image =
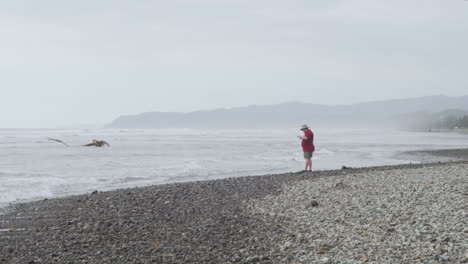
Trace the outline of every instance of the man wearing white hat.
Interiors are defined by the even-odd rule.
[[[304,136],[298,136],[298,138],[302,140],[302,146],[304,154],[305,164],[305,170],[303,171],[312,171],[312,158],[315,147],[313,142],[314,140],[314,135],[313,133],[307,125],[302,125],[301,130],[302,131],[304,132]]]

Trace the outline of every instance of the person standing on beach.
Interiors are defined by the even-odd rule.
[[[307,125],[302,125],[301,130],[302,131],[304,132],[304,136],[298,136],[299,139],[302,140],[302,146],[304,154],[305,164],[305,170],[303,171],[312,171],[312,158],[315,147],[313,142],[314,140],[314,135],[312,131]]]

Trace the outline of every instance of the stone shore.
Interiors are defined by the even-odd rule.
[[[456,162],[389,166],[232,178],[210,181],[179,183],[94,193],[13,205],[4,215],[0,215],[0,263],[468,263],[468,161]]]

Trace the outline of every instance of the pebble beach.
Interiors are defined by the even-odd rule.
[[[0,263],[468,263],[468,161],[387,166],[232,178],[217,180],[169,184],[102,192],[98,191],[81,195],[12,205],[4,210],[0,218]],[[450,151],[466,161],[468,150]]]

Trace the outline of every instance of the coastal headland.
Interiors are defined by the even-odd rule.
[[[322,171],[231,178],[218,180],[169,184],[93,193],[12,205],[0,218],[0,263],[440,263],[468,263],[468,161],[454,161]],[[453,153],[466,160],[468,150],[449,151],[436,153],[442,156]]]

